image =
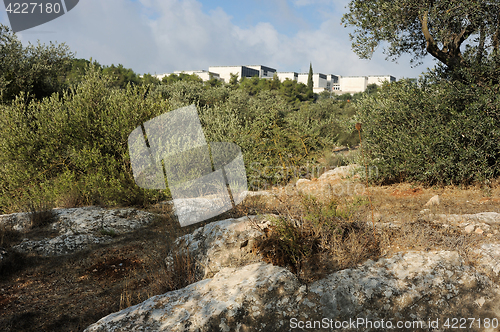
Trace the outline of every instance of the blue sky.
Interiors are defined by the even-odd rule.
[[[345,76],[368,75],[392,75],[399,79],[403,77],[417,77],[429,67],[433,67],[435,63],[429,56],[421,67],[411,68],[408,56],[401,57],[397,63],[386,61],[381,47],[370,60],[360,60],[351,50],[349,36],[351,29],[342,27],[340,21],[349,0],[248,0],[242,1],[214,0],[81,0],[75,8],[63,16],[40,26],[17,33],[23,44],[40,42],[47,44],[51,42],[66,43],[78,58],[93,59],[104,65],[121,64],[141,74],[145,73],[158,74],[171,72],[175,70],[208,70],[208,66],[233,65],[266,65],[281,71],[307,72],[311,61],[315,72]],[[7,14],[3,9],[0,13],[0,23],[9,25]]]

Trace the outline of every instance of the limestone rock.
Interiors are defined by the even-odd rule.
[[[466,233],[472,233],[470,232],[474,231],[475,226],[472,224],[467,226],[464,229]]]
[[[481,212],[483,213],[469,214],[464,214],[460,215],[456,214],[439,214],[434,216],[444,221],[451,222],[466,222],[483,223],[487,224],[491,226],[496,225],[500,226],[500,214],[495,212]]]
[[[296,183],[296,187],[298,191],[301,191],[305,189],[311,181],[312,180],[306,179],[298,179]]]
[[[491,233],[495,236],[498,232],[498,230],[493,228],[500,228],[500,214],[493,212],[482,212],[484,213],[466,214],[461,215],[457,214],[425,214],[421,217],[425,220],[431,221],[437,224],[452,224],[462,228],[464,233],[471,234],[474,230],[476,234],[482,234],[485,232]]]
[[[55,221],[48,227],[58,233],[57,237],[33,241],[35,240],[24,239],[22,243],[13,247],[13,249],[23,252],[33,252],[45,256],[66,254],[84,249],[93,244],[110,242],[111,238],[105,234],[121,234],[129,232],[146,225],[153,220],[153,214],[132,208],[118,209],[106,209],[94,206],[89,207],[62,209],[54,209],[55,217]],[[25,230],[29,225],[29,218],[27,213],[18,213],[16,214],[0,216],[0,224],[6,224],[16,230]]]
[[[355,320],[355,328],[344,328],[343,331],[380,331],[374,327],[370,328],[367,321],[380,323],[382,319],[394,329],[398,321],[419,321],[423,328],[414,330],[436,330],[427,326],[429,319],[443,322],[450,317],[487,317],[494,318],[500,316],[500,289],[490,278],[465,265],[457,252],[450,251],[399,253],[390,258],[368,261],[356,268],[339,271],[306,287],[300,284],[295,276],[284,268],[269,265],[261,262],[238,268],[224,268],[210,279],[206,279],[179,290],[156,296],[141,303],[105,317],[88,327],[84,332],[114,331],[301,331],[300,326],[313,326],[315,321],[327,324],[325,331],[340,330],[338,324]],[[467,330],[476,331],[484,330],[476,325]],[[319,330],[311,328],[304,330]]]
[[[476,253],[480,254],[481,258],[479,260],[477,269],[482,272],[487,274],[489,273],[493,273],[493,277],[500,277],[500,243],[487,243],[482,245],[479,249],[476,249]]]
[[[440,203],[439,195],[436,195],[434,196],[430,199],[429,200],[424,206],[428,207],[433,206],[441,204]]]
[[[186,249],[203,267],[203,271],[199,271],[198,277],[206,278],[212,276],[225,267],[234,267],[241,266],[260,261],[258,257],[251,252],[255,239],[263,235],[263,229],[269,226],[269,221],[264,217],[249,216],[236,219],[228,219],[210,223],[203,227],[196,229],[192,234],[188,234],[179,238],[175,242],[174,247],[180,248],[180,253],[184,253]],[[170,255],[166,260],[167,266],[172,259]]]
[[[363,193],[365,189],[364,185],[360,183],[356,183],[345,179],[351,177],[352,179],[359,178],[359,175],[354,173],[358,170],[359,166],[355,164],[347,166],[342,166],[328,171],[324,173],[317,179],[310,180],[306,179],[299,179],[296,183],[296,190],[304,194],[310,195],[321,198],[323,197],[327,198],[331,198],[335,196],[350,196]]]
[[[0,225],[4,225],[16,231],[20,231],[21,232],[26,230],[30,228],[31,227],[30,214],[27,212],[23,212],[21,213],[17,213],[0,215]]]
[[[351,176],[359,178],[359,175],[355,174],[356,171],[360,169],[360,166],[356,164],[352,164],[350,165],[337,167],[322,174],[318,179],[319,180],[324,180],[343,179],[348,177]]]

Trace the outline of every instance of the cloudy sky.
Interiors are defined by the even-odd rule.
[[[122,0],[81,0],[75,8],[63,16],[44,24],[17,34],[23,44],[40,42],[47,44],[51,42],[66,43],[78,58],[93,59],[104,65],[121,64],[141,74],[145,73],[158,74],[171,72],[175,70],[208,70],[208,66],[233,65],[266,65],[281,71],[307,72],[311,61],[315,72],[345,76],[364,75],[392,75],[399,79],[403,77],[417,77],[429,67],[433,67],[435,63],[429,56],[421,67],[411,68],[408,57],[399,58],[398,63],[386,61],[380,47],[371,60],[360,60],[351,50],[349,36],[351,29],[343,27],[340,22],[342,16],[346,11],[348,0]],[[6,11],[2,10],[0,14],[0,23],[10,26]]]

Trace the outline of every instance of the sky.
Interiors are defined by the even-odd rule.
[[[385,59],[382,46],[378,48],[371,60],[362,60],[352,51],[349,33],[354,29],[342,27],[341,18],[350,0],[80,0],[77,6],[63,16],[39,26],[16,33],[24,45],[40,43],[66,43],[77,58],[92,59],[103,65],[120,64],[140,74],[148,73],[155,74],[170,73],[177,70],[208,70],[208,66],[262,65],[274,68],[280,72],[308,72],[310,62],[315,73],[332,74],[344,76],[391,75],[399,79],[406,77],[416,78],[424,71],[435,66],[435,61],[429,55],[419,67],[411,68],[409,56],[400,57],[397,63]],[[2,9],[0,13],[0,23],[10,26],[6,11]]]

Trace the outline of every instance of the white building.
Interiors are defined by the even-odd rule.
[[[352,93],[364,92],[369,84],[376,84],[381,87],[384,81],[395,82],[396,78],[392,76],[388,75],[383,75],[381,76],[339,76],[339,83],[333,85],[334,91],[338,94],[349,93],[354,94]]]
[[[250,66],[246,66],[246,67],[260,71],[259,72],[259,78],[271,78],[271,80],[276,72],[276,69],[273,68],[260,65],[248,65]]]
[[[276,72],[276,69],[261,65],[248,65],[244,66],[211,66],[208,71],[203,70],[193,71],[175,71],[174,74],[179,74],[184,73],[189,75],[196,74],[204,81],[214,78],[221,80],[228,84],[232,74],[237,75],[238,81],[243,77],[257,77],[270,79],[276,74],[281,82],[289,79],[307,85],[308,77],[308,73],[284,72]],[[329,74],[313,73],[313,92],[318,93],[325,91],[333,92],[337,94],[350,93],[352,94],[365,91],[368,85],[373,84],[382,85],[384,81],[395,82],[396,78],[390,75],[370,76],[344,76]],[[153,75],[160,79],[171,74]]]
[[[218,73],[220,77],[225,83],[229,83],[232,74],[236,74],[238,78],[238,81],[240,81],[242,77],[253,77],[255,76],[260,77],[260,71],[257,69],[251,68],[247,66],[211,66],[208,71]]]
[[[368,77],[366,76],[341,76],[339,82],[340,89],[335,92],[340,94],[347,93],[351,93],[351,94],[359,92],[363,92],[366,90],[368,83]]]
[[[313,90],[316,89],[321,89],[325,90],[327,87],[327,75],[319,73],[313,73],[312,77],[313,83]],[[302,74],[298,74],[298,82],[307,85],[308,79],[308,73],[300,73]]]
[[[298,79],[298,73],[294,72],[278,72],[277,74],[278,78],[281,82],[285,81],[287,79],[294,81],[297,81]]]
[[[193,75],[194,74],[200,77],[204,82],[209,80],[213,78],[221,80],[219,79],[221,79],[218,73],[202,70],[198,70],[200,71],[174,71],[174,74],[178,75],[182,73],[189,75]]]
[[[204,82],[209,80],[212,78],[218,79],[220,80],[221,79],[218,73],[202,70],[198,70],[196,71],[174,71],[173,75],[174,74],[176,75],[183,74],[192,75],[194,74],[200,77]],[[161,80],[165,77],[170,75],[173,73],[163,73],[165,74],[152,75],[160,80]]]
[[[382,86],[382,85],[384,81],[389,81],[387,82],[391,83],[396,81],[396,78],[392,76],[388,75],[384,75],[386,76],[367,76],[368,78],[368,85],[375,83],[376,84],[380,86]]]

